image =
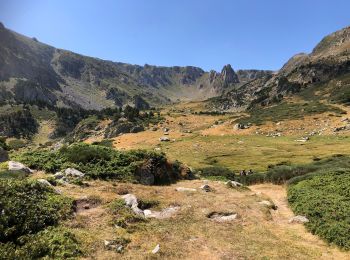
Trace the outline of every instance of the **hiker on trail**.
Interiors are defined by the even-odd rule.
[[[247,171],[243,170],[240,172],[240,176],[246,176],[246,172]]]
[[[251,169],[248,171],[248,175],[253,174],[253,171]]]

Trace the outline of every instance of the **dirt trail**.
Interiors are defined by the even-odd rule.
[[[259,185],[255,185],[248,187],[253,191],[259,194],[268,196],[278,207],[278,210],[271,212],[273,219],[273,224],[276,228],[273,229],[278,235],[283,236],[286,234],[292,234],[298,237],[300,244],[308,247],[317,249],[321,253],[320,259],[350,259],[350,253],[341,251],[337,248],[333,246],[328,245],[318,237],[314,235],[307,231],[303,224],[292,224],[288,223],[289,219],[294,215],[292,211],[288,206],[286,189],[284,186],[269,184],[261,184]]]

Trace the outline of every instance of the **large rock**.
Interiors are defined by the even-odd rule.
[[[81,172],[80,171],[73,168],[67,168],[64,172],[66,176],[70,176],[80,178],[85,176],[85,174]]]
[[[34,171],[22,164],[23,163],[13,161],[9,161],[8,164],[8,170],[13,171],[22,171],[27,173],[31,173]]]
[[[152,211],[148,209],[144,210],[144,214],[146,218],[150,218],[163,219],[169,218],[173,216],[180,208],[181,207],[176,206],[172,206],[167,208],[166,208],[160,211]]]
[[[145,110],[150,109],[150,105],[141,97],[137,95],[133,97],[134,101],[134,107],[140,110]]]
[[[138,206],[138,202],[137,197],[133,194],[125,194],[127,195],[123,195],[122,198],[124,199],[126,206],[131,207]]]
[[[44,186],[51,187],[53,187],[53,185],[45,179],[37,179],[38,182]]]
[[[111,138],[119,136],[121,134],[126,133],[130,133],[134,126],[134,124],[130,122],[125,122],[113,121],[107,128],[105,134],[105,138]]]
[[[152,172],[154,168],[152,164],[152,163],[146,163],[142,165],[139,170],[140,174],[140,177],[139,182],[144,185],[153,185],[155,181],[155,177],[153,172]]]
[[[130,207],[135,214],[140,216],[144,216],[144,212],[138,206],[138,202],[136,196],[132,194],[125,194],[127,195],[123,195],[122,197],[124,200],[127,207]]]

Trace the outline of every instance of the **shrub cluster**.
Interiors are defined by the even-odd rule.
[[[311,221],[305,225],[311,232],[323,238],[329,242],[337,245],[342,248],[349,250],[350,248],[350,191],[350,169],[346,170],[338,170],[329,172],[314,176],[309,179],[300,181],[297,183],[289,186],[288,193],[288,200],[293,210],[297,214],[304,215]]]
[[[135,173],[140,164],[151,158],[160,161],[166,161],[164,155],[162,154],[140,150],[126,151],[118,151],[108,147],[97,145],[90,145],[82,143],[78,143],[65,147],[64,147],[57,151],[39,150],[22,153],[17,159],[33,169],[43,170],[50,173],[54,173],[58,171],[63,170],[70,167],[75,168],[83,172],[92,179],[111,179],[123,181],[136,181],[135,177]]]
[[[7,179],[0,179],[0,248],[1,254],[0,258],[9,259],[34,259],[46,256],[62,258],[77,255],[78,251],[77,244],[73,235],[67,231],[56,227],[60,220],[68,217],[72,212],[72,200],[57,194],[49,187],[43,185],[36,181]]]

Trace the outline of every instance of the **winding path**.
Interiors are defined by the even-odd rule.
[[[350,252],[344,252],[340,250],[334,246],[330,246],[325,242],[318,237],[308,232],[304,225],[300,224],[290,224],[289,219],[294,216],[292,211],[288,205],[286,187],[279,185],[267,184],[251,185],[250,189],[256,193],[259,194],[268,196],[278,207],[278,210],[271,212],[273,219],[273,224],[279,226],[275,230],[282,236],[288,234],[293,234],[299,238],[301,244],[310,248],[316,249],[320,254],[320,259],[338,259],[350,259]]]

